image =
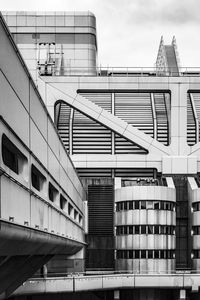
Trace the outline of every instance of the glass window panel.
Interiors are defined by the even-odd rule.
[[[146,209],[146,201],[141,201],[141,209]]]
[[[145,225],[141,225],[141,234],[146,234],[146,226]]]
[[[159,259],[159,250],[155,250],[154,253],[154,257],[155,259]]]
[[[148,257],[149,259],[153,259],[153,250],[148,250]]]
[[[146,257],[146,250],[141,250],[141,259],[145,259]]]
[[[135,209],[139,209],[139,201],[135,201]]]
[[[154,233],[157,234],[159,234],[159,225],[155,225],[154,229]]]
[[[129,234],[133,234],[133,226],[129,226]]]
[[[154,209],[157,210],[159,209],[159,203],[160,202],[156,201],[154,203]]]
[[[129,259],[133,259],[133,250],[129,250],[128,253],[129,251]]]
[[[153,225],[148,225],[148,234],[153,234]]]
[[[132,210],[133,208],[133,201],[129,201],[129,210]]]
[[[138,259],[139,259],[139,250],[135,250],[135,258]]]
[[[135,234],[139,234],[139,226],[137,224],[135,227]]]

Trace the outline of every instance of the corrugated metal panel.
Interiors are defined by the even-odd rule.
[[[195,135],[196,130],[195,121],[192,107],[189,95],[187,97],[187,144],[191,146],[195,144],[195,143],[196,137],[195,139],[196,133]],[[195,105],[196,107],[196,104]]]
[[[126,139],[121,136],[117,134],[115,134],[115,154],[147,154],[148,152],[147,150],[143,149],[135,144],[126,140]]]
[[[155,107],[157,122],[157,140],[165,145],[168,145],[169,143],[169,134],[168,121],[166,108],[165,99],[165,94],[161,93],[154,93],[154,97]]]
[[[67,151],[69,151],[69,128],[70,116],[71,108],[67,105],[66,104],[61,102],[60,107],[60,112],[59,117],[57,122],[57,126],[58,132],[62,140]]]
[[[114,225],[113,221],[114,209],[114,197],[113,186],[111,185],[106,186],[102,186],[98,185],[100,186],[88,186],[88,208],[89,230],[89,234],[96,235],[113,235],[114,233]]]

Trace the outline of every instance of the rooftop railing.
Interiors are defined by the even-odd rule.
[[[195,76],[200,77],[200,67],[182,67],[178,69],[175,67],[166,68],[164,67],[58,67],[54,64],[45,64],[38,66],[40,76],[90,76],[113,77],[138,77],[142,76],[167,77],[179,77]]]

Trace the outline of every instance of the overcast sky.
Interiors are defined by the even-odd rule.
[[[33,10],[52,11],[56,10],[67,11],[91,11],[96,15],[97,23],[98,51],[98,63],[102,66],[114,66],[133,67],[137,66],[148,67],[153,67],[156,60],[157,53],[161,35],[163,35],[166,44],[170,44],[174,34],[176,37],[181,65],[187,67],[200,67],[200,0],[0,0],[0,10]]]

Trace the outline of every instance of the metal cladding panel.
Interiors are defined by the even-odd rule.
[[[110,185],[106,186],[98,185],[100,186],[90,186],[92,185],[88,186],[88,206],[89,228],[89,234],[100,235],[113,235],[114,233],[114,228],[113,224],[114,222],[113,218],[114,218],[113,214],[114,208],[114,201],[113,186]]]
[[[86,98],[97,105],[101,107],[109,112],[111,112],[112,108],[111,97],[111,93],[94,93],[91,92],[87,93],[80,93],[80,95]]]

